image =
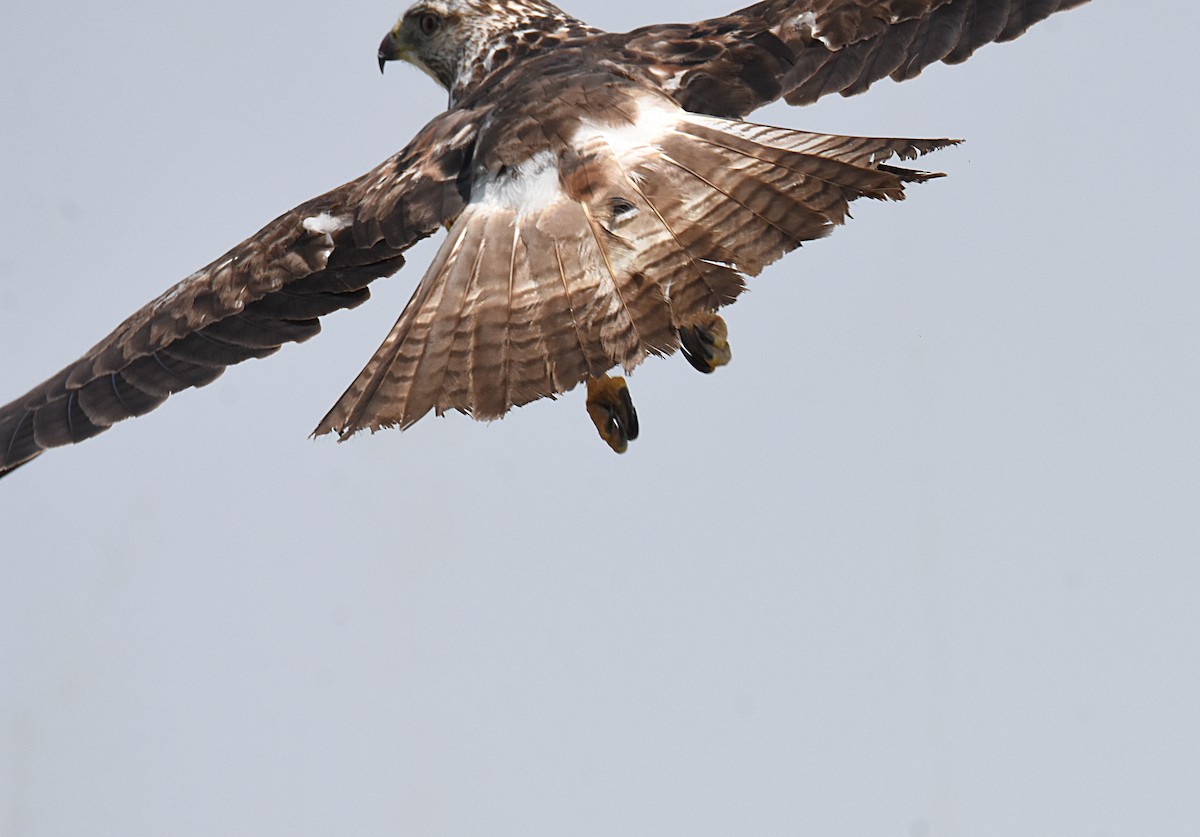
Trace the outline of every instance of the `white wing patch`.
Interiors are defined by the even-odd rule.
[[[328,213],[324,212],[317,215],[305,218],[302,223],[305,230],[315,234],[324,235],[331,235],[343,229],[349,225],[349,219],[342,217],[334,216]]]
[[[818,41],[831,50],[835,50],[826,36],[818,32],[816,17],[812,11],[805,11],[795,17],[784,22],[783,27],[787,30],[791,30],[801,34],[807,33],[807,36]]]

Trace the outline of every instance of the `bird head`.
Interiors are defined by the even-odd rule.
[[[526,51],[531,45],[596,31],[543,0],[420,0],[406,11],[380,44],[378,58],[381,72],[388,61],[404,60],[424,71],[450,93],[451,103],[458,101],[479,82]]]

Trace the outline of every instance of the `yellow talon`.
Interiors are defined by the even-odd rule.
[[[728,342],[728,329],[723,319],[715,313],[710,312],[701,315],[692,323],[679,329],[682,354],[695,369],[707,374],[731,361],[731,348]]]
[[[628,442],[637,438],[639,431],[637,414],[624,378],[605,376],[598,378],[589,378],[587,382],[587,410],[602,439],[617,453],[623,453],[627,450]]]

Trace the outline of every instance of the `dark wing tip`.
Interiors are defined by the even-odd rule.
[[[45,452],[40,450],[14,463],[0,466],[0,479],[2,479],[33,460]]]

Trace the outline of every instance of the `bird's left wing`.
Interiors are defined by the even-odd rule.
[[[118,421],[150,411],[178,391],[211,383],[229,365],[275,353],[284,343],[305,341],[320,330],[319,317],[339,309],[356,307],[369,297],[369,282],[396,272],[404,262],[403,252],[456,216],[464,205],[479,113],[456,109],[436,118],[402,151],[369,173],[287,212],[212,263],[193,274],[135,313],[83,356],[17,400],[0,408],[0,476],[52,447],[78,442],[100,433]]]
[[[871,84],[888,76],[898,81],[914,78],[931,63],[961,63],[984,44],[1012,40],[1049,15],[1081,5],[1088,0],[765,0],[729,15],[696,23],[649,26],[618,37],[631,57],[645,63],[674,98],[689,111],[738,118],[781,97],[793,105],[808,104],[834,91],[847,96],[865,91]]]

